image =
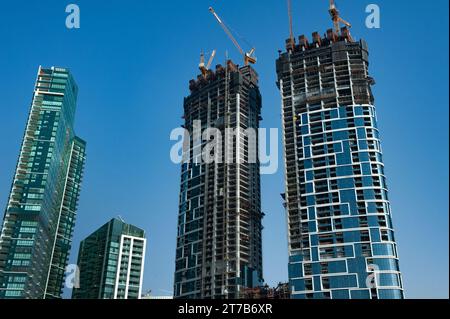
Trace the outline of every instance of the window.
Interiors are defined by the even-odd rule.
[[[7,285],[7,289],[22,289],[24,288],[24,284],[14,283],[8,283]]]
[[[305,264],[303,265],[304,269],[304,274],[305,276],[309,276],[312,275],[312,264],[308,263],[309,264]]]
[[[362,255],[366,257],[370,257],[371,255],[371,249],[370,244],[363,244],[361,247],[362,251]]]
[[[19,231],[21,232],[19,233],[34,233],[36,232],[36,228],[26,227],[21,227]]]
[[[366,216],[362,216],[364,217],[359,217],[359,221],[360,227],[368,227],[368,220]]]
[[[366,230],[364,230],[360,232],[361,237],[361,241],[363,242],[370,241],[370,239],[369,232]]]
[[[320,262],[321,272],[323,274],[327,274],[329,272],[328,263],[324,262],[322,262],[321,264]]]
[[[10,297],[17,297],[21,296],[21,292],[19,291],[11,290],[9,290],[5,292],[5,296]]]
[[[15,254],[14,255],[14,259],[29,259],[31,258],[31,254],[17,253]]]
[[[382,241],[390,241],[389,234],[388,230],[381,230],[381,237]]]
[[[329,277],[322,277],[322,289],[330,289]]]
[[[305,284],[305,290],[313,290],[313,283],[312,278],[308,278],[304,280]]]
[[[17,246],[32,246],[34,242],[31,240],[18,240],[17,242]]]
[[[379,226],[384,227],[386,227],[387,226],[386,221],[386,217],[384,216],[378,216],[378,222]]]
[[[305,261],[309,261],[311,260],[311,256],[310,251],[309,249],[304,249],[302,252],[304,262]]]

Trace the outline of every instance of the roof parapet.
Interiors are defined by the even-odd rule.
[[[226,74],[226,70],[232,73],[236,72],[240,72],[241,69],[248,68],[246,67],[241,67],[230,60],[227,60],[225,68],[222,64],[217,64],[214,71],[210,69],[205,76],[199,74],[196,79],[191,79],[189,82],[189,88],[191,92],[195,91],[202,87],[219,78],[224,78]]]
[[[336,33],[333,29],[328,29],[322,38],[318,32],[312,32],[312,43],[310,43],[305,35],[299,35],[299,43],[292,48],[291,38],[286,40],[286,51],[299,50],[304,51],[312,48],[316,48],[329,45],[329,44],[342,41],[350,42],[354,42],[351,36],[350,31],[348,27],[345,26],[341,28],[340,33]]]

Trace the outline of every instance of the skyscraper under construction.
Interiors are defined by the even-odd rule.
[[[402,282],[389,202],[376,115],[371,87],[374,83],[368,72],[368,48],[365,40],[353,41],[348,28],[349,24],[340,18],[332,0],[330,10],[336,28],[327,31],[324,38],[315,32],[310,43],[304,35],[299,37],[299,43],[295,43],[291,28],[291,37],[287,41],[286,52],[281,52],[276,64],[279,88],[282,96],[282,108],[285,163],[286,191],[283,195],[287,211],[289,247],[289,278],[293,298],[367,298],[378,299],[403,298]],[[339,29],[340,21],[348,26]]]
[[[261,107],[261,97],[258,86],[258,75],[250,65],[240,67],[228,60],[225,66],[218,65],[214,71],[207,70],[195,80],[190,81],[190,95],[184,99],[184,126],[189,135],[185,140],[185,161],[182,165],[179,208],[174,293],[176,298],[238,298],[242,288],[258,286],[262,281],[262,250],[261,235],[263,214],[261,210],[259,162],[249,160],[252,152],[256,152],[258,143],[257,130],[259,126]],[[223,151],[214,150],[216,158],[213,162],[206,163],[197,156],[199,149],[204,149],[207,141],[195,141],[195,130],[215,127],[223,138],[217,140]],[[243,130],[254,129],[257,138],[253,139],[247,134],[239,134],[231,135],[226,133],[239,128]],[[226,150],[231,145],[233,151],[232,162],[228,161]]]

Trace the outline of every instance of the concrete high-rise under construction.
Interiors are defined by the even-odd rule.
[[[281,52],[276,64],[279,88],[282,96],[283,133],[285,162],[286,191],[283,195],[287,212],[289,247],[289,275],[292,298],[331,298],[335,299],[362,298],[382,299],[403,298],[403,288],[387,190],[374,102],[371,87],[374,83],[368,72],[368,48],[365,40],[353,41],[347,26],[339,30],[339,21],[349,24],[339,18],[337,9],[332,5],[330,12],[335,22],[335,29],[328,30],[324,38],[315,32],[310,43],[305,36],[299,36],[299,44],[295,43],[292,32],[285,52]]]
[[[179,209],[174,292],[175,298],[203,298],[207,299],[238,298],[242,289],[257,286],[262,283],[262,248],[261,237],[263,213],[261,211],[259,162],[257,158],[253,161],[249,160],[251,156],[258,148],[257,130],[259,126],[261,107],[261,98],[258,86],[258,75],[251,66],[240,67],[228,61],[225,66],[218,65],[214,71],[209,70],[190,82],[190,95],[184,99],[184,127],[190,136],[185,138],[185,160],[182,165]],[[198,156],[205,147],[208,141],[195,139],[196,130],[203,131],[208,128],[215,128],[223,138],[217,140],[220,149],[225,150],[230,146],[234,150],[231,163],[227,157],[227,151],[221,152],[214,148],[215,161],[205,162]],[[256,133],[253,139],[247,134],[240,134],[239,129],[247,131],[253,129]],[[229,134],[230,130],[235,130],[236,134]]]

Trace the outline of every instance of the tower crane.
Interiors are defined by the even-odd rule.
[[[244,51],[235,38],[229,29],[211,6],[209,10],[214,16],[222,28],[228,36],[239,51],[244,58],[244,63],[246,66],[250,64],[248,63],[255,64],[257,60],[255,56],[254,57],[255,48],[253,48],[248,52],[244,52]]]
[[[291,0],[287,0],[288,11],[289,21],[289,28],[290,32],[289,43],[291,49],[294,50],[295,46],[295,42],[293,30],[293,24],[292,9]]]
[[[340,17],[340,13],[336,6],[335,2],[334,0],[330,0],[330,4],[329,11],[330,14],[334,25],[334,29],[337,34],[339,34],[340,28],[340,23],[342,23],[349,28],[351,28],[351,24],[345,20]]]
[[[199,68],[204,78],[205,77],[206,77],[214,58],[216,54],[216,50],[213,50],[209,59],[206,65],[205,64],[205,56],[203,52],[201,54]]]

